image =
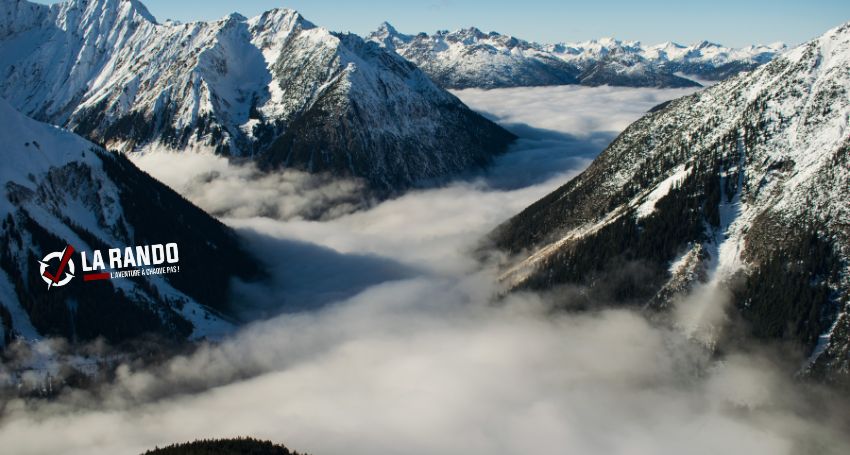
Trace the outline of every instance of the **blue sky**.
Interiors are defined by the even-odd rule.
[[[650,0],[646,1],[608,0],[561,1],[553,0],[413,0],[377,0],[366,2],[339,0],[246,0],[236,1],[214,0],[142,0],[159,20],[170,18],[183,21],[216,19],[234,11],[250,17],[273,7],[287,7],[296,9],[314,23],[335,30],[363,34],[376,28],[385,19],[405,33],[432,32],[438,29],[454,29],[474,25],[485,31],[494,30],[534,41],[549,42],[582,40],[607,36],[653,43],[668,41],[691,43],[705,39],[733,46],[780,41],[796,44],[817,36],[832,27],[850,20],[850,0],[704,0],[699,2]],[[40,3],[56,3],[47,0]]]

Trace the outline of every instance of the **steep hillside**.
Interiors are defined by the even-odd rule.
[[[839,381],[850,381],[850,313],[847,306],[850,295],[850,84],[850,27],[849,23],[795,49],[750,74],[741,76],[658,108],[629,127],[580,175],[499,227],[492,236],[497,246],[519,258],[503,277],[514,288],[550,289],[560,284],[577,283],[587,285],[595,297],[664,308],[678,296],[700,285],[729,287],[733,303],[757,337],[787,341],[808,354],[807,371]]]
[[[151,333],[175,339],[213,335],[229,330],[227,297],[231,278],[259,278],[260,266],[241,249],[234,232],[131,164],[124,156],[108,152],[72,133],[28,119],[0,98],[0,155],[4,163],[0,171],[0,245],[0,330],[2,345],[19,336],[29,340],[58,335],[73,341],[92,340],[100,336],[113,343]],[[144,276],[87,281],[79,253],[85,251],[91,265],[94,250],[102,250],[104,256],[110,248],[177,243],[179,272]],[[51,285],[42,277],[41,263],[48,253],[65,251],[68,244],[75,249],[66,271],[74,276],[64,285]],[[45,270],[65,277],[56,259]]]

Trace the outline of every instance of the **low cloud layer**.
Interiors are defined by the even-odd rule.
[[[718,362],[679,332],[657,327],[630,310],[583,314],[550,314],[545,301],[533,295],[514,295],[495,307],[490,298],[493,278],[482,272],[459,279],[423,277],[375,286],[353,298],[318,311],[284,316],[254,326],[233,340],[186,358],[177,358],[160,371],[123,372],[97,404],[88,396],[71,396],[33,410],[11,410],[0,432],[0,443],[11,453],[137,453],[154,445],[202,437],[250,435],[279,441],[318,454],[433,453],[511,454],[523,453],[740,454],[842,453],[849,449],[836,426],[846,418],[822,401],[815,414],[808,403],[819,398],[815,390],[804,395],[769,359],[752,353],[731,353]],[[172,393],[188,384],[217,385],[205,393],[184,395]],[[170,398],[150,402],[169,388]],[[230,382],[248,372],[251,379]],[[78,406],[95,406],[90,411],[78,411]]]
[[[666,101],[693,93],[693,88],[659,90],[655,89],[637,89],[625,87],[586,87],[575,85],[552,87],[522,87],[497,90],[468,89],[453,92],[473,109],[484,112],[486,116],[504,125],[527,125],[539,129],[569,134],[580,137],[588,137],[596,133],[605,132],[619,133],[653,107]]]
[[[361,182],[351,179],[335,179],[327,175],[318,175],[292,170],[269,173],[260,172],[254,163],[232,164],[226,158],[210,154],[157,152],[132,157],[135,164],[213,215],[219,217],[266,217],[276,219],[287,219],[295,217],[321,218],[333,217],[352,212],[364,205]]]
[[[501,299],[495,270],[480,265],[467,254],[490,229],[580,171],[630,111],[632,120],[653,105],[679,93],[673,91],[555,87],[459,93],[464,100],[509,124],[526,124],[521,142],[490,171],[441,188],[416,191],[365,210],[310,222],[289,209],[302,201],[302,192],[279,193],[267,180],[246,178],[246,169],[207,157],[140,162],[146,169],[206,209],[221,207],[224,221],[239,230],[253,250],[273,256],[279,264],[272,289],[242,288],[242,298],[266,299],[272,293],[295,305],[272,319],[254,323],[229,340],[149,370],[120,369],[115,381],[96,394],[74,393],[49,403],[10,402],[0,428],[0,445],[5,453],[130,454],[168,443],[198,438],[249,435],[274,440],[317,455],[402,453],[541,454],[585,453],[626,454],[783,454],[848,452],[846,410],[824,390],[797,384],[771,352],[747,343],[716,358],[676,325],[656,325],[633,311],[552,312],[546,296],[515,293]],[[214,169],[225,181],[235,179],[248,195],[270,190],[285,209],[270,217],[249,201],[224,203],[216,182],[191,176],[191,168]],[[273,299],[258,306],[274,312]],[[711,295],[700,295],[701,306],[711,302]],[[545,179],[537,173],[549,164]]]

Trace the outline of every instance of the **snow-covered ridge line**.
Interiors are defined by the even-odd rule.
[[[756,67],[767,62],[788,48],[782,43],[732,48],[705,41],[686,46],[671,42],[654,45],[645,45],[637,41],[621,41],[611,38],[585,41],[542,44],[495,32],[485,33],[474,27],[452,31],[442,30],[430,35],[423,33],[410,35],[398,32],[393,26],[386,22],[366,37],[409,59],[421,67],[443,86],[454,88],[480,87],[485,88],[531,85],[555,85],[569,83],[671,87],[692,85],[697,83],[689,79],[716,81]]]

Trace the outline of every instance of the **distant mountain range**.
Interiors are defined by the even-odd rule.
[[[440,31],[430,35],[423,33],[408,35],[399,32],[387,22],[366,37],[397,53],[419,66],[438,84],[447,88],[488,88],[577,84],[592,86],[607,85],[664,88],[698,86],[700,80],[716,81],[725,79],[740,72],[753,70],[787,49],[783,44],[761,45],[735,49],[706,41],[686,47],[672,42],[647,47],[639,42],[624,42],[609,38],[575,43],[539,44],[495,32],[485,33],[475,27],[452,32]]]
[[[700,288],[728,289],[732,305],[756,337],[784,341],[808,358],[803,368],[810,373],[850,385],[850,128],[850,22],[779,57],[750,73],[658,107],[625,130],[582,174],[512,218],[493,233],[495,245],[518,258],[506,269],[503,279],[514,289],[551,289],[573,284],[587,286],[587,301],[628,303],[662,311],[690,292]],[[718,297],[710,305],[723,305]]]
[[[255,159],[268,169],[286,167],[363,178],[374,190],[395,192],[425,180],[440,179],[458,172],[485,165],[514,139],[513,135],[467,108],[460,100],[436,85],[412,63],[354,35],[334,33],[310,23],[294,10],[275,9],[250,19],[234,14],[215,22],[159,23],[138,0],[70,0],[49,6],[18,0],[0,2],[0,94],[21,112],[36,119],[66,127],[95,142],[122,152],[169,150],[212,152]]]

